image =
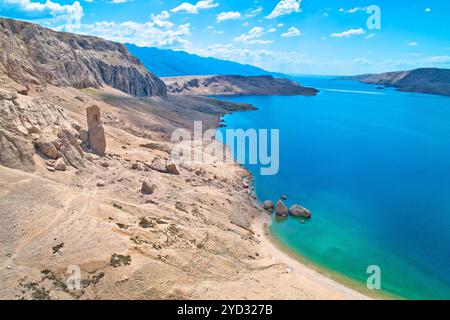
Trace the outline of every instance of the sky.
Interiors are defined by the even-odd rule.
[[[450,68],[450,1],[445,0],[240,0],[14,0],[0,0],[0,16],[30,21],[57,30],[98,36],[118,42],[169,49],[182,50],[204,56],[209,56],[254,65],[270,71],[292,74],[345,75],[414,69],[420,67]]]

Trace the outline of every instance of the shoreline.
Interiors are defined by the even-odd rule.
[[[326,288],[335,295],[330,297],[326,300],[337,300],[341,299],[348,300],[370,300],[378,298],[362,292],[346,282],[338,280],[326,273],[315,265],[309,263],[300,258],[298,254],[279,242],[274,236],[269,229],[272,217],[269,215],[264,216],[265,212],[261,212],[261,215],[256,218],[252,227],[254,231],[261,235],[261,245],[271,254],[272,258],[278,262],[286,265],[290,272],[294,273],[310,282],[314,285],[319,285]]]

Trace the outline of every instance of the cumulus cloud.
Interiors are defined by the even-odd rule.
[[[339,33],[333,33],[329,36],[331,37],[338,38],[348,38],[354,36],[362,35],[365,34],[364,30],[361,28],[357,29],[352,29]]]
[[[4,4],[12,6],[17,7],[22,11],[31,15],[36,16],[42,15],[44,17],[51,16],[53,21],[58,22],[63,21],[67,29],[70,30],[74,27],[80,24],[82,18],[84,14],[83,9],[79,1],[76,1],[71,4],[62,5],[58,3],[48,0],[43,3],[35,1],[29,0],[3,0]]]
[[[219,6],[219,3],[215,3],[214,0],[202,0],[204,1],[199,1],[195,4],[191,4],[186,2],[172,9],[171,8],[171,12],[176,13],[182,13],[197,14],[200,10],[205,9],[209,9],[214,8]]]
[[[223,21],[230,20],[234,20],[239,19],[241,18],[241,14],[238,12],[231,11],[229,12],[221,12],[221,13],[217,15],[216,21],[219,23]]]
[[[163,48],[167,48],[186,49],[190,47],[190,43],[186,38],[190,33],[190,23],[177,25],[169,20],[171,14],[167,11],[163,11],[156,15],[151,15],[150,21],[142,23],[131,21],[120,22],[106,21],[97,22],[90,24],[82,24],[73,32],[98,36],[110,40],[123,43],[131,43],[140,46],[153,46]]]
[[[301,4],[302,0],[281,0],[276,6],[273,10],[266,18],[271,19],[273,19],[284,15],[288,15],[292,13],[296,13],[301,12]]]
[[[289,28],[287,32],[281,34],[282,37],[296,37],[301,35],[301,34],[300,30],[296,29],[298,28],[292,27],[290,28]]]
[[[259,27],[254,27],[251,29],[247,32],[248,33],[242,34],[238,37],[235,38],[234,41],[249,44],[269,44],[273,42],[272,40],[265,40],[259,39],[265,34],[264,29],[265,28]]]

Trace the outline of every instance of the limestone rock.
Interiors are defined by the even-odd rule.
[[[80,130],[79,135],[79,137],[82,142],[83,143],[87,143],[89,138],[89,135],[87,131],[85,130]]]
[[[2,46],[2,51],[9,54],[0,54],[0,69],[5,71],[8,77],[20,84],[50,85],[83,88],[93,87],[98,88],[105,84],[129,94],[139,96],[166,96],[166,87],[163,81],[148,71],[128,50],[124,45],[98,38],[67,33],[62,33],[27,22],[9,19],[0,18],[0,42]]]
[[[66,171],[67,167],[67,166],[63,158],[59,158],[55,163],[54,168],[56,169],[54,170],[61,171]]]
[[[39,138],[35,143],[35,145],[37,149],[41,154],[50,159],[57,159],[58,157],[58,150],[53,143],[53,142],[49,140],[44,138]]]
[[[311,212],[307,209],[299,205],[294,205],[289,208],[289,214],[296,217],[309,218],[311,217]]]
[[[106,148],[106,139],[104,129],[101,123],[100,110],[98,106],[94,105],[86,109],[87,113],[88,131],[88,143],[91,150],[96,154],[102,156],[105,154]]]
[[[281,200],[277,202],[276,207],[276,215],[286,217],[288,214],[288,209],[284,203]]]
[[[166,172],[169,174],[176,175],[180,175],[180,173],[175,163],[171,162],[168,162],[166,165]]]
[[[156,186],[149,181],[147,180],[142,183],[141,192],[148,195],[153,194],[156,188]]]
[[[268,211],[273,212],[274,208],[274,203],[272,201],[268,200],[266,200],[265,202],[264,200],[263,206],[266,211]]]

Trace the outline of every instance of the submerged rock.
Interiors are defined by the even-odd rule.
[[[296,217],[309,218],[311,217],[311,212],[307,209],[299,205],[294,205],[289,208],[289,214]]]
[[[276,213],[278,216],[282,216],[284,217],[288,216],[288,209],[286,205],[281,201],[281,200],[277,202],[276,207]]]

